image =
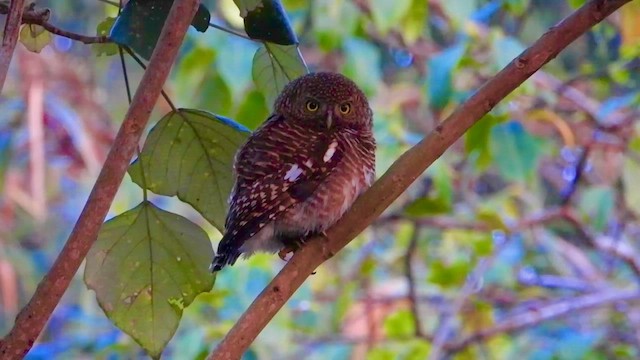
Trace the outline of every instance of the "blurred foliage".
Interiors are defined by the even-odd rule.
[[[613,292],[635,285],[640,274],[633,267],[640,231],[640,189],[635,182],[640,173],[640,129],[636,122],[640,97],[640,27],[637,21],[640,5],[637,0],[581,38],[482,119],[408,190],[374,225],[309,279],[252,345],[245,359],[424,359],[438,346],[432,338],[443,337],[451,359],[534,359],[631,359],[639,357],[637,301],[567,313],[562,319],[536,322],[455,348],[456,342],[527,313],[534,317],[559,301]],[[424,136],[512,58],[584,1],[518,0],[380,1],[376,0],[283,0],[291,27],[263,39],[264,20],[253,13],[256,1],[202,1],[211,14],[210,22],[242,34],[246,27],[256,42],[212,28],[189,32],[165,90],[176,106],[199,110],[180,110],[191,125],[184,133],[161,133],[177,117],[165,101],[159,100],[141,156],[118,193],[107,224],[125,222],[149,243],[177,243],[171,233],[148,221],[153,215],[194,231],[192,248],[182,250],[202,257],[188,281],[211,281],[198,264],[210,256],[203,232],[217,245],[222,206],[203,211],[197,196],[207,194],[207,205],[225,198],[204,184],[209,168],[181,151],[207,156],[220,142],[179,150],[200,135],[209,140],[226,130],[241,132],[227,117],[253,130],[268,116],[275,95],[287,81],[307,71],[326,70],[344,72],[364,89],[374,108],[378,174],[382,174],[400,154]],[[3,332],[8,331],[16,314],[50,266],[76,220],[128,104],[119,58],[115,47],[102,44],[87,46],[25,25],[21,39],[27,50],[19,46],[0,106],[0,172],[5,191],[0,203],[0,304]],[[168,358],[203,359],[283,264],[275,256],[257,255],[218,274],[213,291],[195,286],[185,294],[175,285],[166,288],[173,301],[161,305],[183,316],[163,355]],[[28,358],[134,358],[146,356],[134,340],[113,326],[100,307],[109,312],[104,297],[119,295],[96,288],[119,283],[120,275],[143,280],[133,261],[110,277],[89,284],[97,292],[87,291],[79,273]],[[40,1],[37,5],[51,8],[51,23],[65,30],[87,35],[111,33],[119,8],[97,0],[74,2]],[[153,153],[154,142],[180,142],[177,152]],[[143,71],[128,58],[128,78],[134,89]],[[92,275],[100,251],[95,247],[84,272]],[[194,208],[175,198],[148,193],[148,204],[137,184],[163,195],[176,195]],[[627,249],[633,257],[617,256],[601,244]],[[181,179],[180,166],[192,168],[202,176]],[[224,169],[229,166],[229,148],[219,145]],[[156,355],[170,335],[151,340]],[[29,123],[41,113],[42,137]],[[180,270],[182,256],[167,248]],[[132,211],[147,214],[145,218],[130,219]],[[142,322],[154,320],[139,311]],[[156,261],[142,254],[151,268]],[[145,53],[125,39],[143,58]],[[138,225],[146,220],[152,230]]]

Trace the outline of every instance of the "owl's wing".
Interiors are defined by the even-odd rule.
[[[333,170],[343,157],[343,152],[333,134],[307,128],[292,122],[286,122],[281,116],[274,116],[253,134],[239,152],[236,159],[236,183],[230,201],[230,208],[225,225],[226,232],[219,245],[217,257],[228,256],[223,261],[232,264],[239,255],[239,249],[245,241],[254,235],[270,222],[279,218],[282,213],[295,204],[303,201],[311,195]]]

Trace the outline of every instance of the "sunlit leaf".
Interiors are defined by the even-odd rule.
[[[492,154],[497,168],[501,176],[510,181],[526,182],[536,172],[537,164],[541,154],[541,142],[528,133],[524,127],[518,122],[510,122],[497,125],[492,128],[490,144]]]
[[[431,106],[437,109],[442,109],[448,104],[453,94],[452,74],[454,69],[457,67],[465,52],[465,46],[461,43],[443,51],[429,60],[428,65],[429,70],[427,80],[427,89]]]
[[[39,25],[28,24],[23,26],[20,32],[19,37],[20,42],[30,51],[38,53],[51,42],[52,38],[50,33],[46,29]]]
[[[93,44],[93,48],[97,56],[105,55],[106,56],[110,56],[118,54],[118,46],[113,43],[100,43],[96,44]],[[108,17],[97,25],[96,32],[97,36],[109,36],[111,29],[112,28],[116,18],[112,17]]]
[[[458,244],[471,247],[474,251],[474,255],[480,257],[488,255],[493,251],[493,241],[490,233],[471,230],[457,229],[448,229],[443,232],[442,236],[443,240],[452,244]]]
[[[311,15],[314,26],[313,27],[318,44],[321,49],[325,51],[331,51],[341,46],[346,38],[356,29],[359,15],[359,10],[351,1],[333,0],[314,0],[311,4]]]
[[[640,17],[640,3],[636,2],[632,2],[620,9],[621,19],[621,32],[623,43],[623,45],[628,46],[640,45],[640,23],[637,21]]]
[[[394,1],[382,0],[370,0],[369,3],[373,20],[380,33],[383,35],[387,34],[389,30],[398,25],[408,12],[412,3],[412,0],[398,0]]]
[[[149,134],[139,158],[130,166],[129,173],[135,183],[160,195],[175,196],[190,204],[218,229],[223,231],[227,208],[227,202],[233,182],[232,165],[236,151],[246,140],[249,133],[247,129],[226,118],[198,110],[180,109],[176,112],[171,112],[164,116],[154,127]],[[142,163],[144,170],[144,174],[139,170]]]
[[[267,104],[272,108],[275,100],[287,83],[307,73],[308,71],[305,63],[296,45],[288,45],[286,46],[268,43],[264,43],[264,45],[257,50],[253,59],[252,72],[253,79],[257,87],[263,94],[267,100]]]
[[[126,3],[111,29],[110,38],[117,43],[121,45],[129,46],[142,57],[149,60],[151,56],[173,3],[173,0],[157,0],[153,1],[141,0],[131,0]],[[204,32],[208,29],[210,20],[210,14],[208,9],[204,5],[200,4],[191,24],[197,31]]]
[[[467,261],[461,259],[451,263],[446,263],[441,260],[434,261],[431,265],[428,280],[432,283],[437,284],[443,287],[454,287],[462,285],[472,268],[471,264]]]
[[[401,23],[402,34],[404,39],[407,44],[413,44],[424,32],[426,23],[429,17],[427,2],[420,0],[412,0],[409,10]]]
[[[385,319],[384,323],[384,327],[385,333],[388,337],[393,338],[405,339],[415,334],[415,327],[412,314],[409,310],[403,309],[390,315]]]
[[[133,338],[154,358],[158,358],[177,329],[184,308],[190,304],[198,294],[208,291],[213,287],[214,277],[207,269],[214,252],[205,231],[185,218],[163,210],[148,202],[144,202],[134,208],[104,223],[95,243],[88,254],[84,277],[86,285],[94,291],[101,307],[114,324]]]
[[[246,33],[253,39],[265,41],[281,45],[294,45],[298,44],[298,40],[291,26],[284,8],[279,0],[233,0],[240,10],[240,14],[244,19],[244,25]]]

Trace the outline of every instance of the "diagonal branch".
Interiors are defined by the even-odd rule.
[[[640,299],[640,293],[636,288],[620,290],[610,289],[600,292],[581,296],[560,301],[532,310],[506,318],[494,326],[472,334],[457,342],[446,344],[445,348],[449,351],[455,352],[463,349],[473,343],[482,341],[503,333],[511,333],[519,331],[540,323],[550,320],[592,309],[621,302],[636,301]]]
[[[0,359],[19,359],[25,356],[36,340],[96,238],[130,162],[154,105],[166,80],[186,32],[199,4],[199,0],[175,0],[172,6],[149,64],[148,69],[144,74],[133,100],[87,202],[67,242],[49,272],[41,282],[32,298],[18,316],[11,331],[0,344]]]
[[[5,23],[2,41],[0,48],[0,92],[2,91],[12,57],[18,40],[22,18],[24,10],[24,4],[25,0],[11,0],[11,3],[7,11],[8,16]]]
[[[486,83],[448,118],[436,127],[434,131],[415,146],[402,155],[380,179],[362,196],[339,222],[327,231],[327,236],[314,239],[294,255],[281,271],[254,301],[208,358],[219,360],[239,358],[278,311],[316,268],[345,246],[371,223],[431,164],[466,131],[505,97],[577,38],[606,17],[631,0],[592,0],[552,28],[492,79]]]

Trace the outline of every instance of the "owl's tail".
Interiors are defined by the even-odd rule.
[[[240,253],[236,250],[230,248],[222,245],[225,244],[224,237],[221,242],[221,246],[219,246],[218,251],[213,260],[209,268],[211,272],[217,272],[221,270],[224,266],[229,265],[233,265],[239,257]]]

